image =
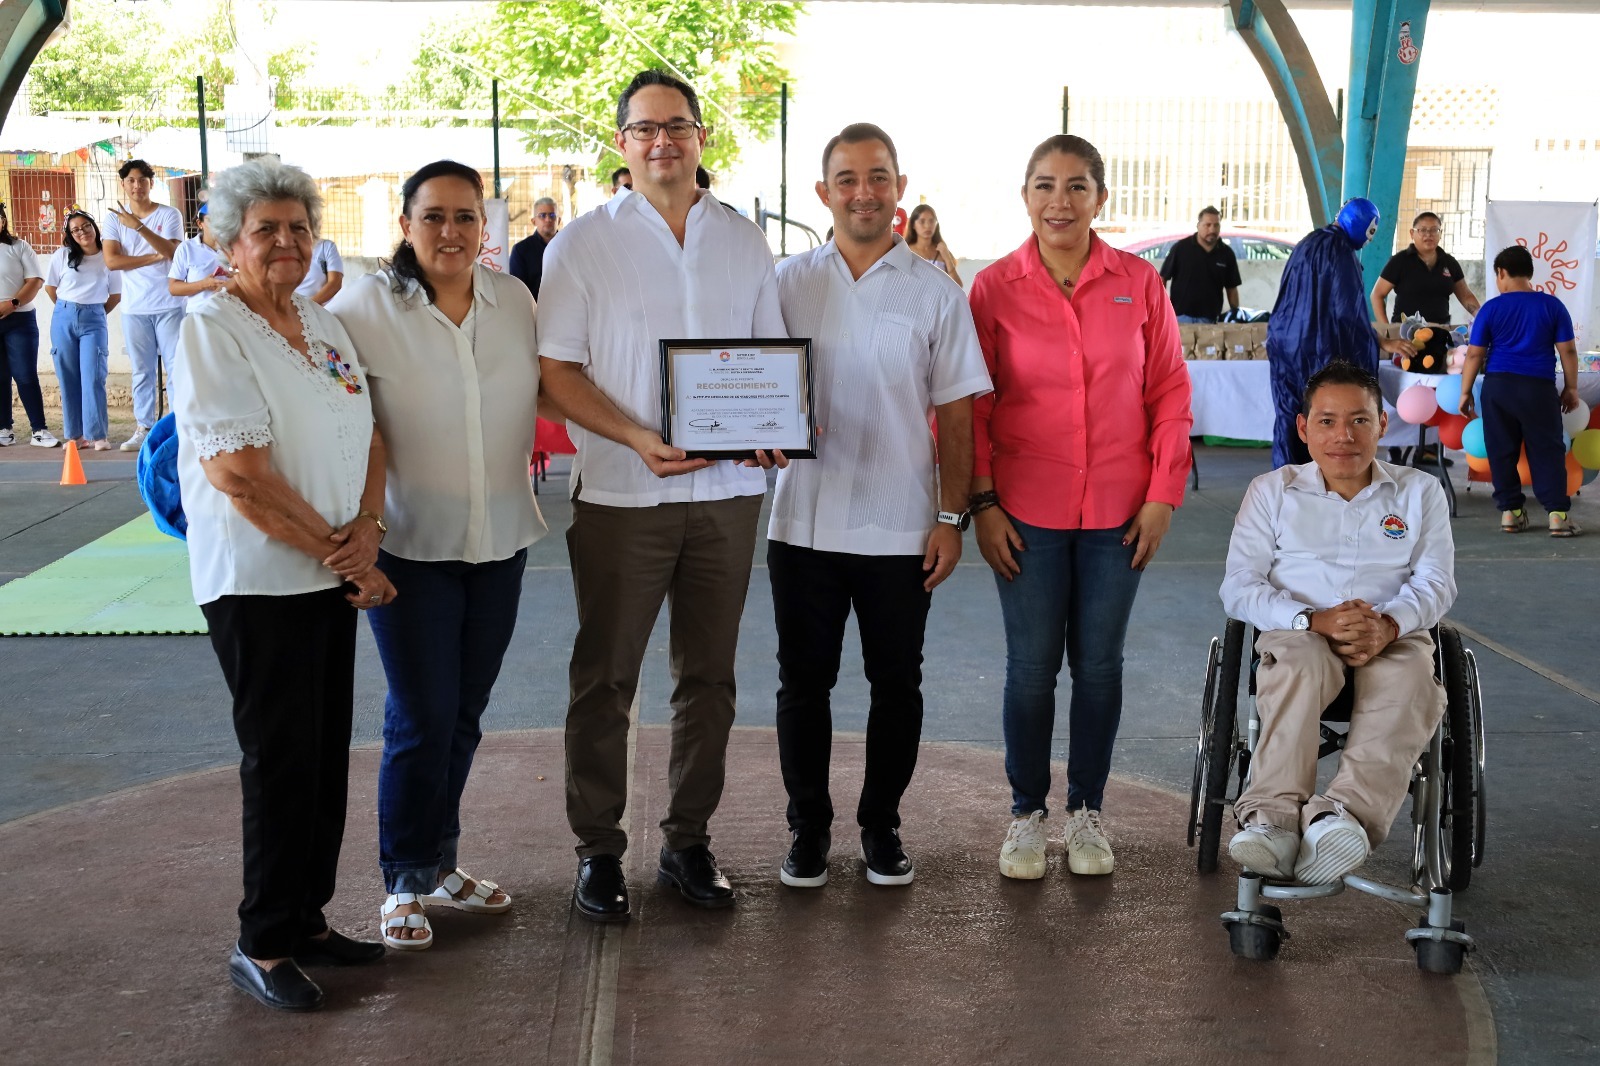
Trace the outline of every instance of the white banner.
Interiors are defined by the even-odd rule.
[[[1527,247],[1534,263],[1533,286],[1560,299],[1571,315],[1580,352],[1590,347],[1587,331],[1593,281],[1597,227],[1600,223],[1600,210],[1594,202],[1488,201],[1485,231],[1485,299],[1497,295],[1493,262],[1499,251],[1516,243]]]
[[[510,249],[508,200],[491,198],[485,201],[486,224],[479,262],[497,272],[504,273],[508,267]]]

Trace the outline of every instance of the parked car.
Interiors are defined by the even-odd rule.
[[[1288,259],[1297,241],[1285,239],[1281,236],[1249,231],[1222,231],[1221,238],[1229,244],[1239,261],[1282,261]],[[1192,232],[1139,238],[1124,245],[1123,250],[1136,254],[1149,261],[1156,262],[1167,257],[1176,242],[1192,234]]]

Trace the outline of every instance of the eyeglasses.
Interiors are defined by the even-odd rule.
[[[541,219],[555,219],[558,217],[556,212],[537,212],[535,217]]]
[[[684,120],[674,120],[666,123],[642,121],[626,125],[620,128],[637,141],[648,142],[656,140],[664,128],[672,140],[685,140],[694,136],[697,131],[704,128],[702,123]]]
[[[1420,236],[1439,236],[1442,231],[1438,228],[1419,228],[1414,231]]]

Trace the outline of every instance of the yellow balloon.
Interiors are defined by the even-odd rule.
[[[1583,469],[1600,470],[1600,429],[1585,429],[1574,438],[1571,452]]]

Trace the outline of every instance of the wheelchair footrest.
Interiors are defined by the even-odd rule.
[[[1219,918],[1225,926],[1246,925],[1258,926],[1272,930],[1283,939],[1290,939],[1291,935],[1280,918],[1265,913],[1237,910],[1223,913]]]

